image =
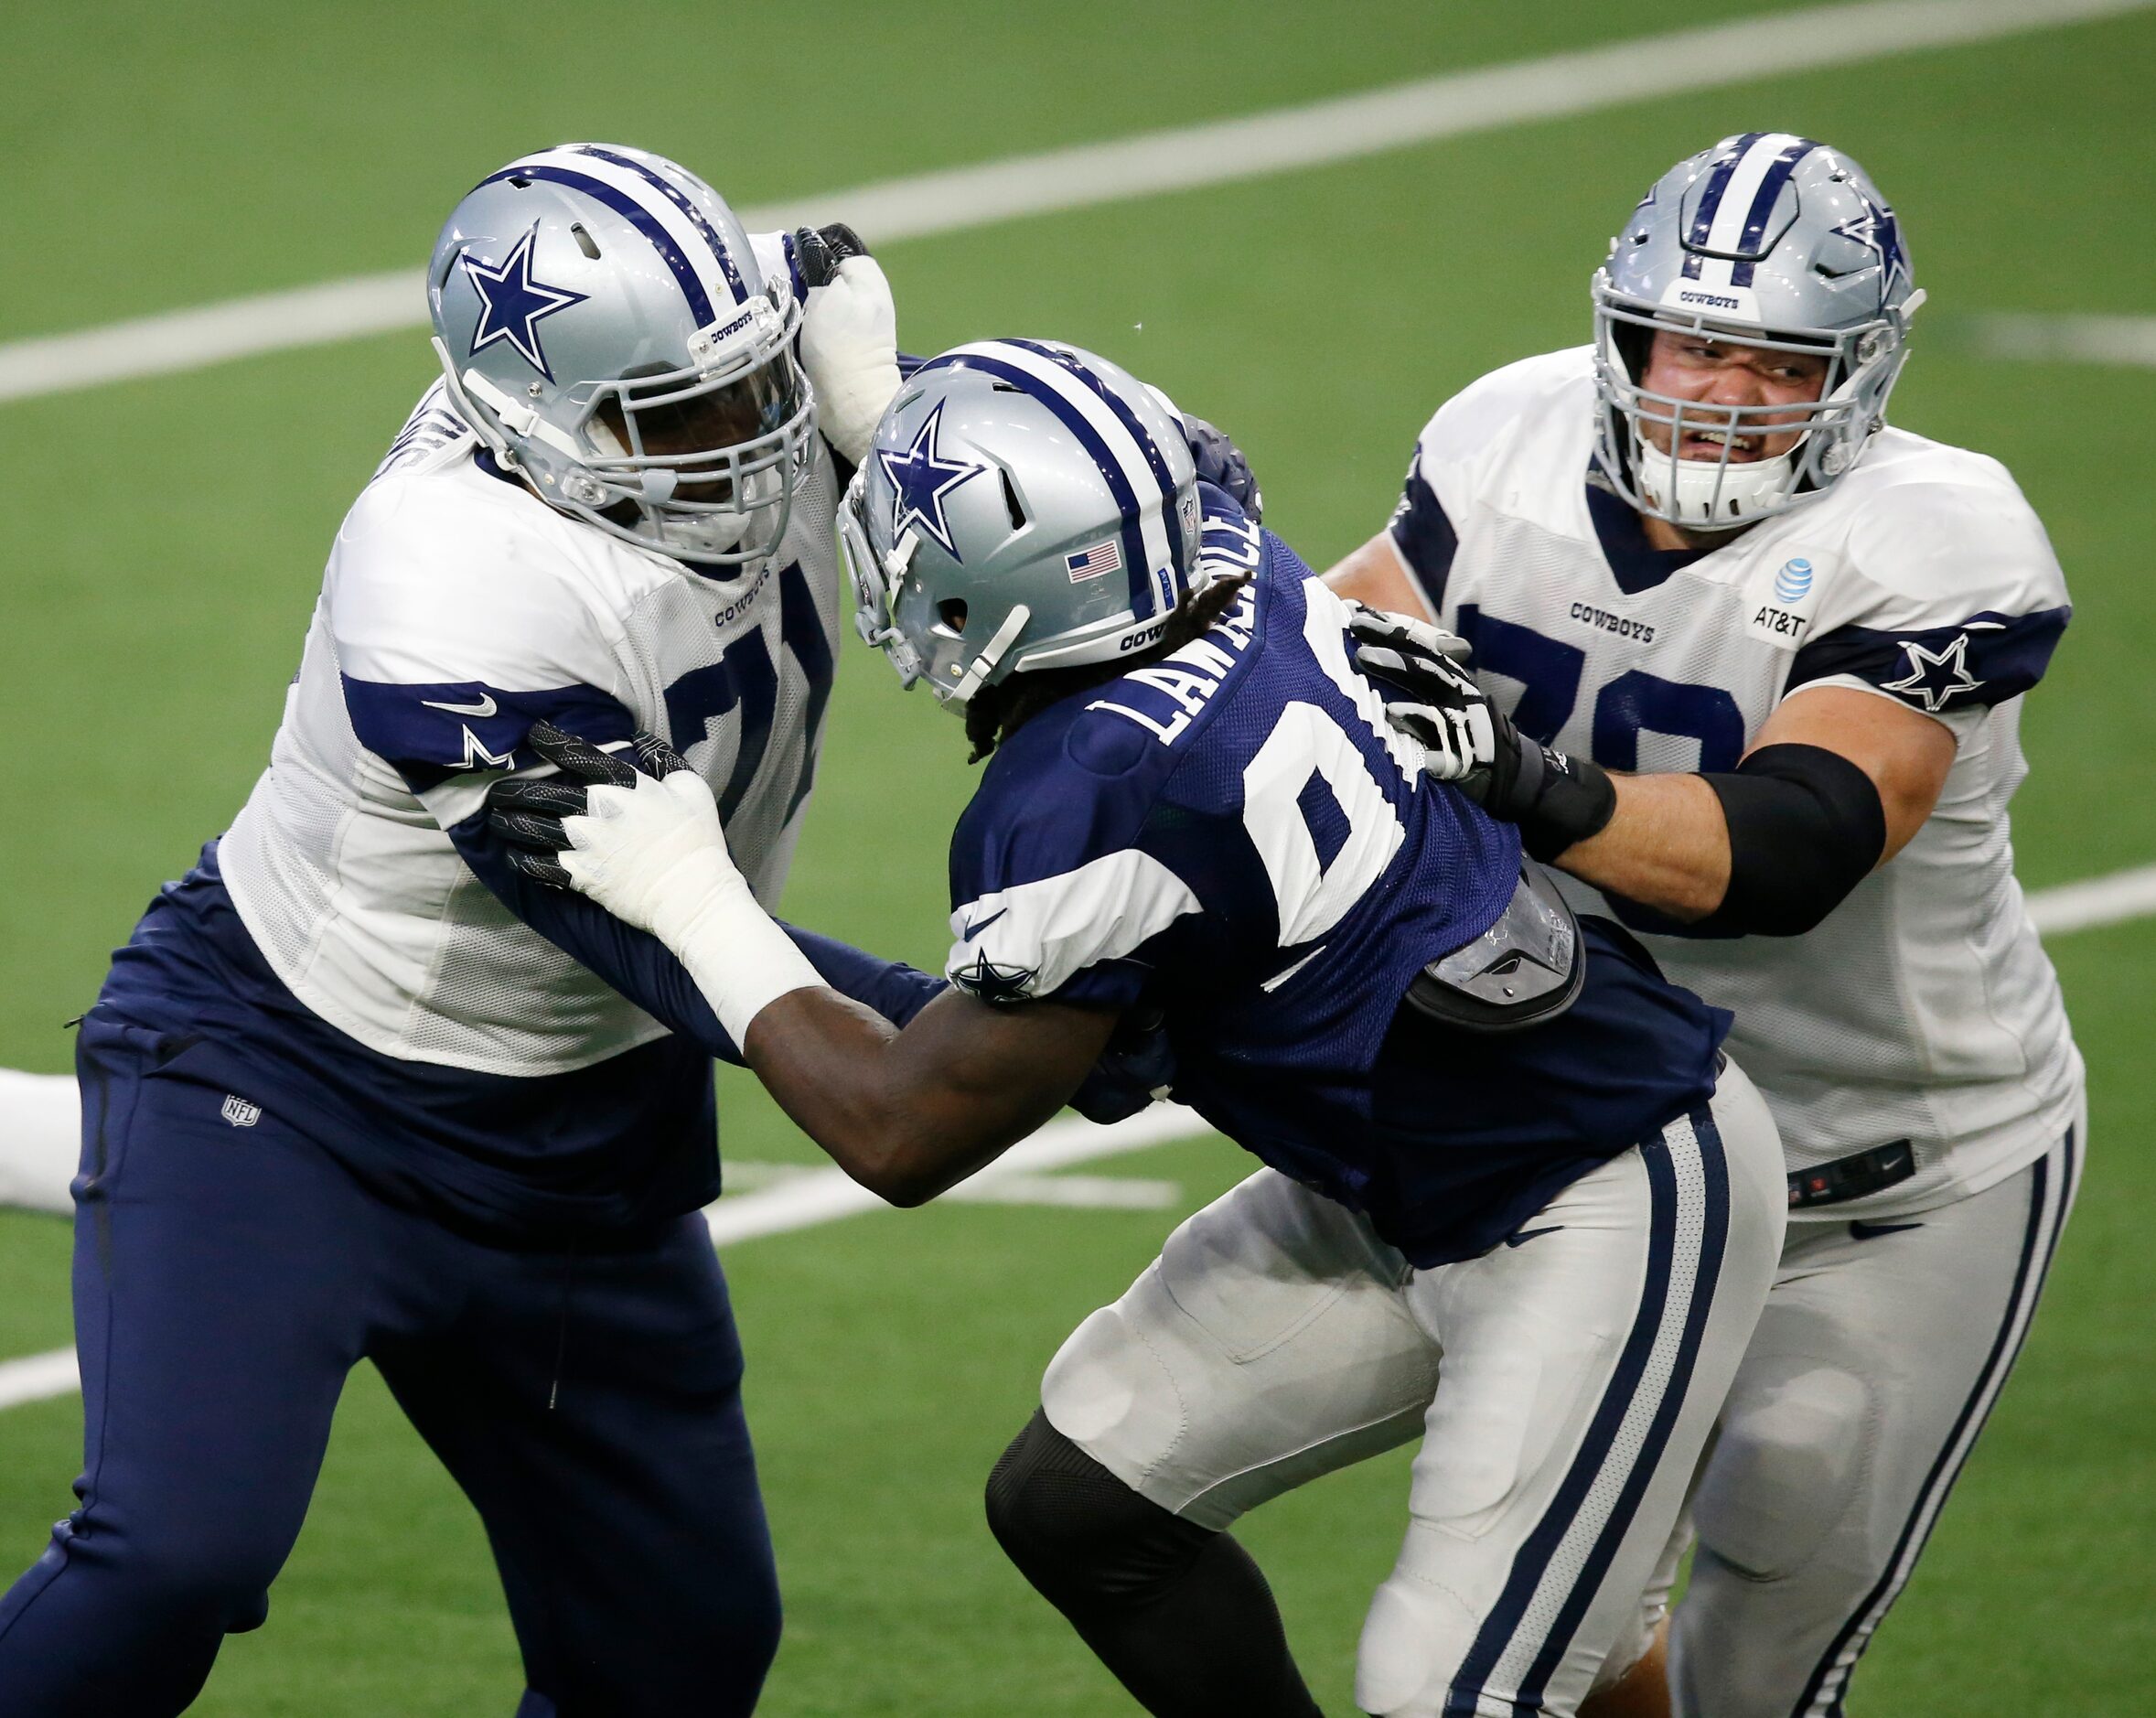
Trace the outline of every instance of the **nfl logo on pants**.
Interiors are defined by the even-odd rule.
[[[252,1127],[259,1121],[262,1111],[258,1105],[234,1095],[228,1094],[223,1101],[220,1112],[224,1120],[234,1128]]]

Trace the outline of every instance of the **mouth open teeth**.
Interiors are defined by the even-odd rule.
[[[1687,431],[1685,436],[1686,445],[1718,450],[1726,446],[1733,456],[1758,454],[1763,445],[1764,437],[1714,430],[1695,429]]]

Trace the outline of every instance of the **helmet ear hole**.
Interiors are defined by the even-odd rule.
[[[955,635],[963,636],[968,612],[967,604],[961,599],[944,600],[937,607],[939,620]]]

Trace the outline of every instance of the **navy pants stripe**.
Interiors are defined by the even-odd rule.
[[[2079,1140],[2069,1128],[2054,1176],[2051,1158],[2040,1159],[2032,1167],[2029,1216],[2012,1289],[1990,1354],[1920,1491],[1883,1573],[1822,1655],[1793,1711],[1792,1718],[1824,1713],[1828,1718],[1840,1718],[1849,1680],[1872,1635],[1904,1585],[2025,1340],[2074,1198],[2080,1165]]]
[[[1518,1702],[1524,1713],[1540,1712],[1547,1687],[1633,1520],[1649,1480],[1660,1462],[1688,1392],[1713,1302],[1728,1234],[1730,1209],[1728,1166],[1722,1143],[1710,1111],[1703,1106],[1690,1116],[1698,1147],[1703,1192],[1700,1234],[1677,1352],[1671,1361],[1668,1380],[1616,1504],[1520,1690]],[[1675,1176],[1665,1152],[1646,1154],[1658,1213],[1666,1207],[1674,1216],[1678,1204]]]
[[[1657,1390],[1652,1416],[1629,1459],[1632,1464],[1591,1548],[1569,1580],[1566,1599],[1544,1626],[1546,1631],[1518,1686],[1514,1710],[1526,1714],[1541,1711],[1544,1691],[1634,1518],[1641,1496],[1659,1462],[1689,1385],[1721,1271],[1730,1219],[1729,1172],[1722,1140],[1704,1108],[1690,1117],[1690,1138],[1676,1144],[1689,1159],[1696,1192],[1685,1198],[1668,1135],[1640,1149],[1649,1181],[1651,1208],[1646,1267],[1634,1323],[1581,1448],[1542,1519],[1518,1552],[1504,1587],[1447,1693],[1446,1718],[1470,1718],[1518,1639],[1572,1529],[1603,1476],[1642,1387]]]
[[[186,1708],[207,1679],[223,1635],[262,1623],[270,1585],[299,1532],[346,1373],[369,1358],[482,1516],[525,1659],[524,1718],[748,1713],[777,1644],[776,1576],[740,1397],[741,1355],[724,1285],[701,1220],[692,1215],[634,1245],[529,1252],[486,1245],[373,1198],[307,1137],[307,1118],[226,1109],[224,1090],[191,1076],[186,1040],[91,1017],[80,1042],[85,1133],[74,1276],[86,1431],[79,1509],[57,1526],[48,1551],[0,1601],[0,1710],[13,1718],[160,1718]]]

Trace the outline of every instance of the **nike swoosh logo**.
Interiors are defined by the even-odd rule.
[[[1006,915],[1009,909],[1005,907],[974,924],[970,924],[965,928],[964,940],[969,940]]]
[[[1852,1219],[1849,1225],[1850,1239],[1861,1241],[1891,1234],[1923,1228],[1923,1223],[1880,1224],[1876,1225]]]
[[[1517,1248],[1539,1236],[1561,1231],[1564,1226],[1559,1225],[1532,1229],[1522,1229],[1506,1237],[1505,1243],[1507,1247]]]
[[[423,704],[457,716],[479,719],[491,717],[498,714],[499,705],[491,694],[486,694],[476,705],[422,700]]]

